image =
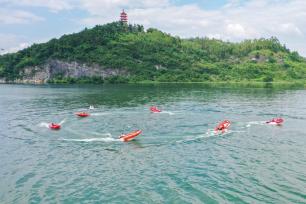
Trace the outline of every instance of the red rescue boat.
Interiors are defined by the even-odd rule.
[[[85,112],[80,112],[76,113],[77,116],[82,117],[86,117],[90,116],[90,114]]]
[[[284,121],[284,119],[280,118],[274,118],[271,120],[266,122],[267,124],[276,125],[282,125],[282,124]]]
[[[130,141],[143,132],[141,130],[137,130],[130,133],[126,134],[120,136],[120,140],[124,142],[126,142]]]
[[[55,130],[59,130],[61,127],[61,125],[59,124],[51,123],[50,125],[49,123],[49,128]]]
[[[223,121],[217,125],[217,127],[215,129],[216,132],[221,131],[222,131],[223,134],[227,129],[228,129],[231,124],[232,123],[228,120],[224,120],[226,121]]]
[[[150,111],[154,113],[158,113],[162,111],[155,106],[151,106],[153,107],[150,107]]]

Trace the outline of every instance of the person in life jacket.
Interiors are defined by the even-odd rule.
[[[160,112],[162,111],[155,106],[151,106],[153,107],[150,107],[151,112],[156,113]]]
[[[216,126],[215,130],[216,132],[221,131],[222,131],[223,134],[227,129],[228,129],[231,124],[232,123],[228,120],[225,120],[221,122]]]
[[[266,122],[267,124],[271,124],[280,125],[284,122],[284,119],[280,118],[274,118],[271,120]]]

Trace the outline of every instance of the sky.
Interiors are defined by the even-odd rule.
[[[152,27],[157,28],[167,33],[184,38],[193,37],[207,37],[221,39],[227,41],[239,42],[245,39],[264,38],[276,37],[292,51],[298,51],[302,56],[306,56],[306,0],[0,0],[0,54],[10,52],[14,52],[29,46],[34,43],[46,42],[53,38],[57,38],[64,34],[68,34],[78,32],[84,29],[85,27],[90,28],[98,24],[104,24],[109,22],[118,21],[121,10],[125,9],[129,18],[129,23],[136,24],[141,24],[148,28]]]

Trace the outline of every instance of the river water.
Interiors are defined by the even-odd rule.
[[[293,89],[275,88],[219,88],[196,84],[192,85],[174,85],[152,85],[56,86],[0,85],[0,123],[1,127],[0,138],[0,203],[306,203],[306,90],[297,88]],[[144,132],[131,142],[125,143],[118,140],[118,135],[140,129]],[[215,135],[213,129],[221,121],[227,119],[233,123],[225,134]],[[268,125],[264,122],[274,117],[283,117],[285,121],[283,126]],[[62,128],[58,131],[50,130],[47,125],[51,122],[62,123]],[[73,114],[79,111],[88,111],[91,115],[87,118],[78,118]],[[161,113],[150,113],[149,109],[154,104],[164,111]],[[93,110],[87,109],[91,105],[95,106]]]

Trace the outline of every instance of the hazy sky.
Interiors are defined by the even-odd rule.
[[[128,14],[130,23],[144,24],[145,28],[154,27],[171,34],[183,37],[207,36],[232,41],[240,41],[247,38],[255,38],[276,36],[284,44],[292,50],[296,50],[306,57],[306,0],[186,0],[0,0],[0,53],[11,52],[26,47],[35,42],[45,42],[52,38],[66,34],[80,31],[85,27],[91,27],[97,24],[102,24],[118,20],[120,12],[124,8]]]

